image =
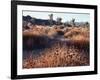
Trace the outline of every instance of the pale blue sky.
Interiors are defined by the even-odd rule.
[[[90,14],[85,14],[87,13],[83,14],[85,13],[70,13],[66,12],[62,13],[58,12],[54,13],[56,12],[43,12],[29,11],[23,11],[23,14],[24,16],[31,15],[29,16],[41,19],[49,19],[49,15],[48,17],[49,14],[53,14],[53,19],[55,20],[58,18],[56,17],[61,17],[62,18],[62,22],[64,22],[72,20],[72,18],[75,18],[75,21],[78,22],[86,22],[86,21],[90,22]]]

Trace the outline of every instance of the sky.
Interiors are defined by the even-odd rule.
[[[74,18],[75,18],[75,22],[90,22],[90,14],[86,13],[78,13],[64,12],[47,12],[33,11],[23,11],[23,16],[31,15],[29,16],[41,19],[49,19],[49,16],[47,15],[53,14],[53,19],[55,20],[58,18],[56,17],[61,17],[62,18],[62,22],[65,22],[70,21]]]

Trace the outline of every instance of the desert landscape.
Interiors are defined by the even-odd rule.
[[[38,19],[34,17],[29,16],[23,16],[23,34],[22,32],[23,38],[23,64],[22,64],[24,69],[37,68],[55,67],[62,67],[79,66],[88,66],[90,63],[89,58],[89,49],[90,35],[89,37],[90,32],[89,27],[90,27],[89,22],[76,22],[74,18],[71,18],[73,19],[69,21],[71,22],[62,22],[62,18],[58,17],[57,20],[53,20],[53,14],[49,14],[49,19],[43,20],[45,19]]]

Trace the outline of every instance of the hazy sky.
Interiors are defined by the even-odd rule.
[[[56,12],[43,12],[29,11],[23,11],[23,14],[24,16],[31,15],[29,16],[41,19],[49,19],[49,15],[48,17],[49,14],[53,14],[53,19],[55,20],[58,18],[56,17],[61,17],[62,18],[62,22],[64,22],[72,20],[72,18],[75,18],[75,21],[78,22],[86,22],[86,21],[90,22],[90,14],[85,14],[87,13],[83,14],[85,13],[70,13],[66,12],[62,13],[58,12],[54,13]]]

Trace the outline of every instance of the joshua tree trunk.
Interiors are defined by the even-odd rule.
[[[72,22],[72,27],[76,26],[75,25],[75,19],[73,17]]]
[[[50,28],[53,24],[53,14],[50,14],[49,16],[50,20],[49,18]]]

